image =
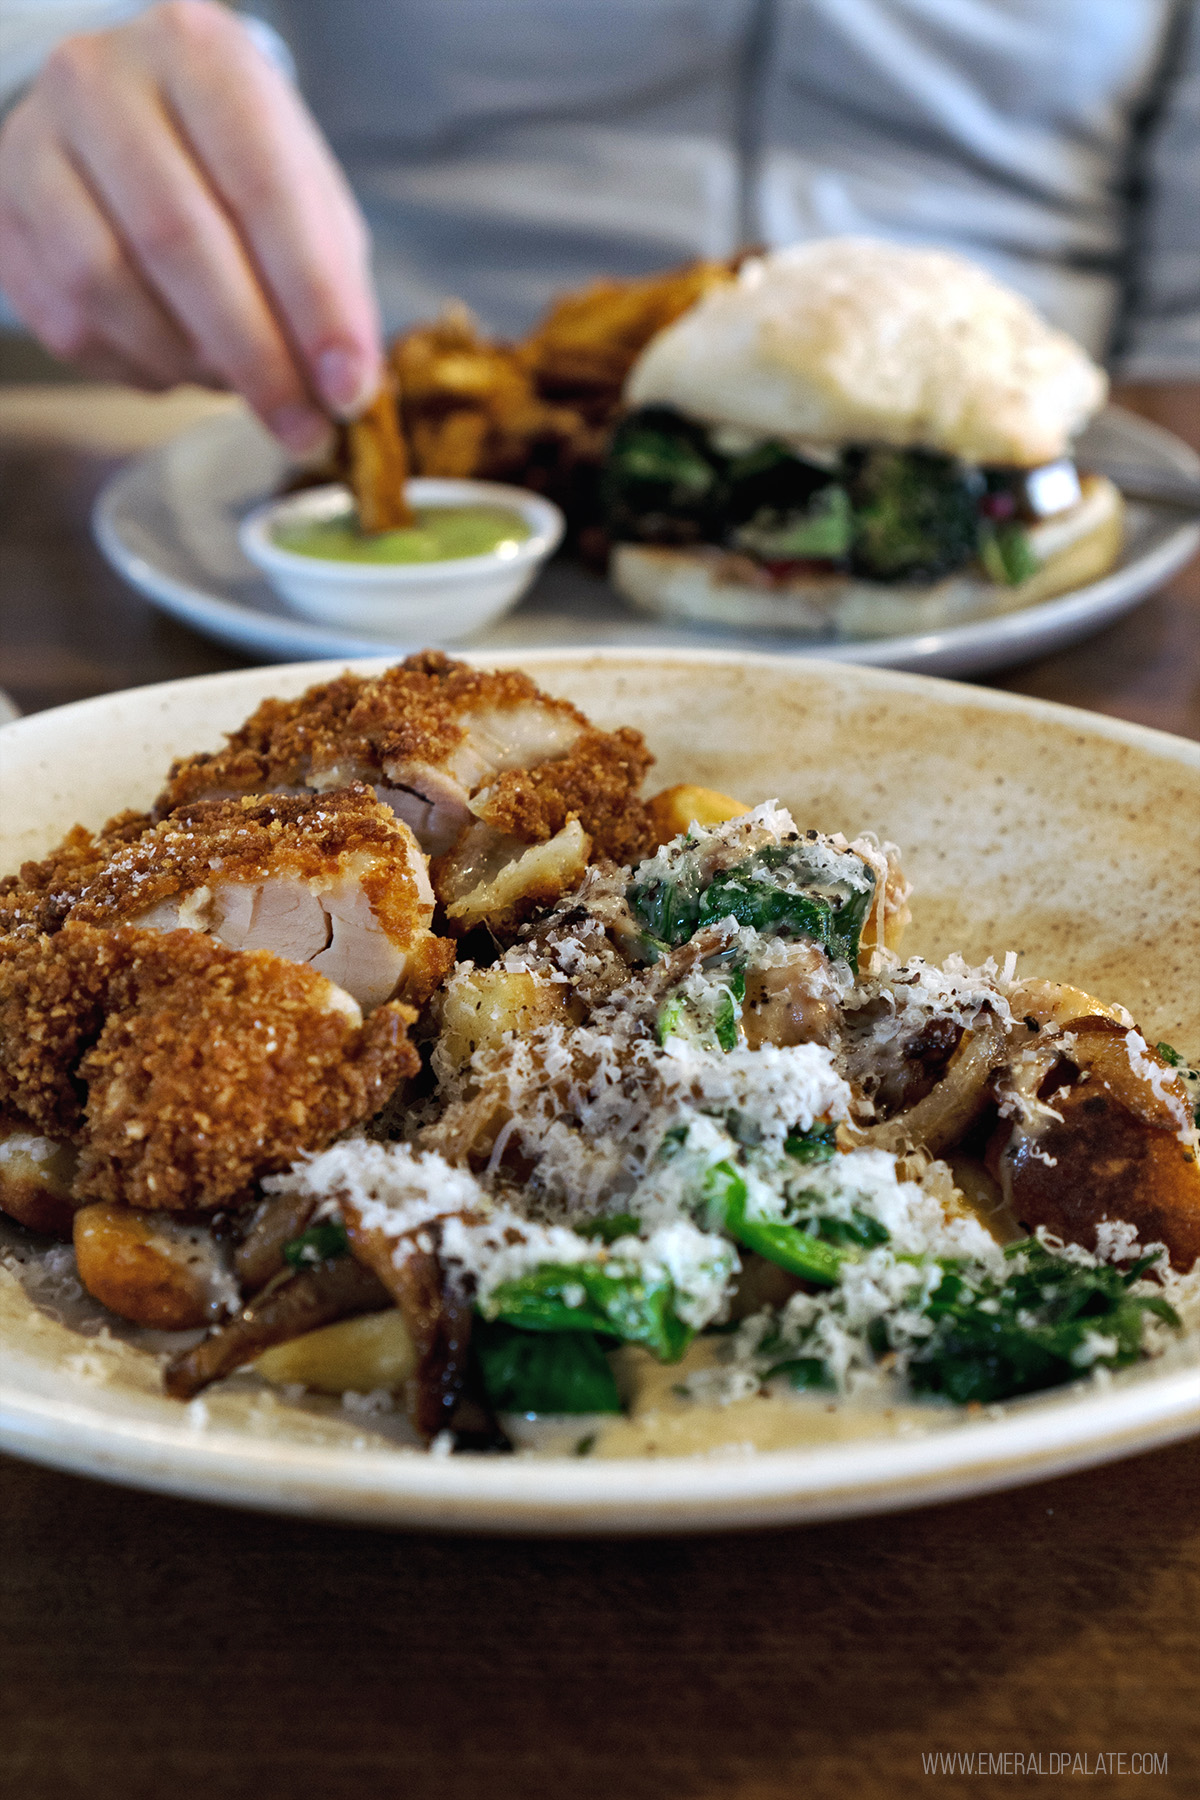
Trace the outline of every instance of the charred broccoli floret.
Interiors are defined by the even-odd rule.
[[[669,408],[650,406],[631,414],[617,427],[609,451],[601,488],[608,529],[613,539],[676,544],[697,542],[728,543],[767,557],[837,558],[849,547],[848,510],[834,474],[803,461],[779,443],[767,440],[743,452],[727,453],[717,447],[708,431]],[[763,536],[765,546],[740,538],[744,529]]]
[[[724,468],[726,490],[724,512],[727,526],[735,529],[767,514],[780,520],[801,519],[807,514],[814,497],[837,479],[836,474],[807,462],[775,440],[766,440],[750,449],[726,456]]]
[[[982,488],[981,475],[949,457],[925,451],[876,448],[847,453],[848,483],[854,514],[854,534],[851,556],[854,572],[874,580],[935,580],[969,563],[977,555],[979,528],[978,501]]]
[[[875,581],[934,581],[977,561],[993,581],[1011,586],[1028,578],[1039,566],[1021,510],[1025,471],[984,471],[933,451],[850,446],[830,468],[811,463],[777,440],[765,440],[744,450],[729,450],[722,436],[664,406],[648,406],[631,414],[616,428],[602,479],[602,499],[608,533],[613,540],[676,545],[711,543],[751,555],[768,564],[820,562]]]
[[[777,509],[762,507],[746,522],[731,533],[730,541],[737,549],[749,551],[767,562],[812,560],[842,563],[852,543],[853,523],[849,499],[844,488],[831,482],[813,493],[805,508]]]
[[[722,471],[709,450],[704,429],[688,421],[668,407],[646,407],[620,422],[611,443],[602,481],[602,499],[608,531],[614,539],[675,544],[691,543],[710,538],[719,525],[724,486]]]

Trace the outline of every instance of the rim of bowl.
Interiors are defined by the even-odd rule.
[[[519,545],[515,554],[501,559],[493,551],[469,557],[422,562],[365,564],[290,551],[273,541],[270,528],[287,515],[320,516],[335,498],[343,509],[352,499],[344,483],[329,483],[269,499],[254,507],[243,519],[238,530],[239,546],[251,562],[268,573],[284,572],[336,578],[338,584],[372,587],[413,581],[461,580],[500,569],[517,569],[548,556],[559,545],[565,530],[565,517],[555,503],[529,490],[505,484],[464,478],[417,477],[406,483],[406,492],[415,503],[448,504],[492,503],[519,513],[531,529],[531,536]]]

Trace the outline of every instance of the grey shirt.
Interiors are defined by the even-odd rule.
[[[957,247],[1028,293],[1046,314],[1132,378],[1200,377],[1200,11],[1193,0],[269,0],[249,9],[272,22],[291,50],[300,84],[354,184],[373,228],[384,316],[396,328],[461,295],[494,330],[522,331],[556,291],[604,273],[629,275],[756,241],[776,245],[815,235],[854,232]]]

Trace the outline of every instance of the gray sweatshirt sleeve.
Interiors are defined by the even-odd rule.
[[[0,10],[0,111],[5,111],[35,77],[57,42],[79,32],[98,31],[116,25],[145,9],[150,0],[4,0]]]
[[[0,116],[10,107],[37,74],[56,43],[77,33],[106,30],[148,9],[153,0],[2,0],[0,7]],[[261,50],[290,77],[295,77],[294,63],[286,44],[273,27],[257,17],[247,16],[243,20]]]
[[[1148,114],[1135,169],[1126,305],[1113,355],[1114,373],[1129,380],[1200,380],[1200,3],[1184,0],[1169,38],[1158,87]]]

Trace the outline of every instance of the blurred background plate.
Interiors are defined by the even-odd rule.
[[[420,648],[413,642],[382,643],[314,626],[290,615],[237,546],[237,528],[246,511],[279,488],[288,468],[284,453],[247,412],[238,409],[212,417],[132,462],[109,481],[97,500],[94,519],[97,540],[106,557],[129,582],[168,614],[237,651],[271,660],[356,656]],[[705,645],[724,650],[760,650],[944,675],[972,674],[1022,661],[1077,640],[1127,611],[1184,565],[1200,541],[1200,528],[1170,509],[1130,502],[1126,546],[1117,568],[1097,583],[1018,612],[921,635],[854,643],[822,642],[758,633],[732,633],[654,621],[628,608],[603,579],[566,559],[553,563],[517,611],[471,643],[476,651],[518,652],[554,646],[616,646],[657,649]],[[1200,473],[1200,457],[1171,433],[1114,406],[1095,420],[1082,441],[1081,457],[1194,476]]]
[[[614,651],[526,654],[518,659],[549,692],[574,700],[601,726],[638,725],[657,758],[653,782],[696,780],[753,800],[775,794],[818,828],[873,829],[897,839],[915,886],[910,950],[926,955],[1020,952],[1022,970],[1068,981],[1131,1007],[1151,1038],[1200,1049],[1200,917],[1193,901],[1200,820],[1200,745],[1070,708],[909,675],[778,657]],[[187,1408],[163,1396],[158,1361],[123,1335],[81,1337],[46,1294],[0,1268],[0,1447],[60,1468],[175,1494],[383,1526],[540,1532],[683,1531],[858,1515],[1007,1487],[1149,1449],[1200,1429],[1200,1341],[1194,1332],[1160,1361],[975,1413],[943,1406],[878,1412],[847,1436],[845,1411],[797,1406],[795,1447],[752,1452],[752,1421],[722,1412],[724,1436],[704,1455],[432,1458],[397,1443],[386,1418],[347,1413],[333,1403],[277,1401],[254,1377],[237,1376]],[[16,721],[0,731],[0,871],[44,851],[77,819],[93,826],[124,805],[149,805],[174,755],[215,745],[267,694],[296,695],[325,672],[312,664],[217,675],[113,694]]]

